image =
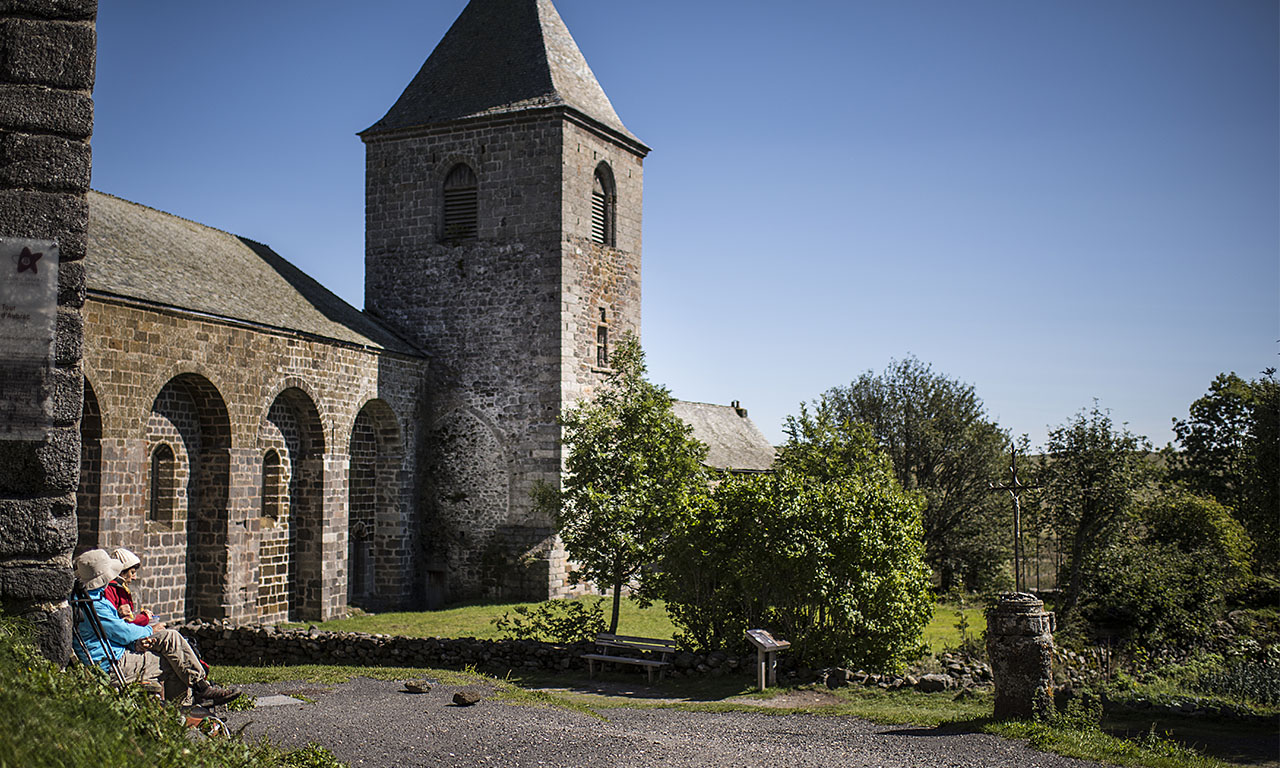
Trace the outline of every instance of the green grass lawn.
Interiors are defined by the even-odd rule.
[[[361,615],[326,622],[316,625],[323,630],[395,635],[411,637],[434,637],[490,639],[502,639],[502,634],[491,622],[518,607],[535,607],[539,603],[486,603],[482,604],[469,604],[433,611]],[[672,638],[676,630],[667,614],[664,603],[659,602],[643,610],[632,600],[624,599],[621,604],[618,633],[648,637]],[[607,622],[610,606],[607,601],[603,605]],[[581,600],[604,601],[603,597],[586,597]]]
[[[933,653],[939,653],[948,648],[958,647],[962,643],[965,634],[972,639],[979,640],[986,628],[986,618],[982,606],[973,606],[961,607],[949,604],[937,604],[932,619],[925,629],[922,640]],[[962,615],[969,624],[964,633],[956,626]]]
[[[532,607],[537,603],[489,603],[464,605],[435,611],[390,613],[355,616],[326,622],[316,625],[324,630],[421,637],[501,639],[502,635],[492,621],[519,606]],[[951,605],[938,605],[931,621],[924,631],[923,642],[935,653],[960,644],[963,637],[955,625],[962,614],[969,622],[968,635],[978,638],[985,628],[985,617],[980,607],[961,608]],[[661,601],[646,609],[629,599],[623,599],[621,606],[618,633],[646,637],[673,638],[676,630]],[[603,606],[607,617],[610,606],[606,600]],[[602,597],[588,597],[579,599],[601,601]]]

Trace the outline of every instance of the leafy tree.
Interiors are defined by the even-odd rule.
[[[836,429],[811,422],[791,436],[773,475],[725,478],[714,487],[711,505],[701,514],[684,520],[666,557],[658,585],[671,615],[686,636],[702,648],[732,648],[741,645],[746,628],[766,627],[792,642],[797,657],[816,664],[849,664],[874,668],[895,667],[914,653],[932,610],[928,570],[923,561],[920,534],[920,499],[900,489],[887,460],[865,428]]]
[[[1248,382],[1233,373],[1217,375],[1208,392],[1190,406],[1188,420],[1174,420],[1176,439],[1182,451],[1170,454],[1173,477],[1196,493],[1212,497],[1232,509],[1237,519],[1245,525],[1257,545],[1256,561],[1261,571],[1275,574],[1280,550],[1280,464],[1280,382],[1276,382],[1274,369],[1269,369],[1258,379]]]
[[[1275,379],[1276,370],[1272,368],[1265,371],[1263,377],[1252,382],[1255,396],[1249,446],[1251,460],[1246,470],[1247,502],[1239,517],[1250,532],[1257,547],[1256,558],[1260,571],[1274,575],[1280,575],[1280,382]]]
[[[848,386],[830,389],[816,405],[836,425],[868,424],[881,447],[889,454],[895,474],[904,489],[921,492],[926,502],[923,518],[925,558],[937,575],[944,591],[956,586],[957,576],[967,577],[970,587],[989,587],[1010,558],[1008,507],[988,486],[1004,469],[1008,435],[986,416],[984,406],[973,387],[933,371],[931,367],[912,357],[891,363],[881,375],[866,372]]]
[[[1253,418],[1255,395],[1252,385],[1234,373],[1218,375],[1210,385],[1208,393],[1191,404],[1188,420],[1174,420],[1174,432],[1182,451],[1173,455],[1170,462],[1174,478],[1184,483],[1194,492],[1209,496],[1234,509],[1239,509],[1245,493],[1245,469],[1250,458],[1248,440]]]
[[[1090,572],[1080,612],[1094,626],[1104,626],[1121,639],[1151,650],[1193,646],[1206,637],[1214,622],[1224,614],[1226,598],[1248,577],[1251,542],[1240,523],[1217,501],[1178,491],[1164,493],[1144,505],[1100,552],[1095,570]]]
[[[1041,496],[1052,517],[1052,524],[1061,541],[1070,544],[1059,581],[1064,591],[1058,610],[1059,622],[1069,628],[1087,582],[1099,569],[1099,558],[1112,540],[1122,532],[1149,478],[1151,469],[1146,457],[1150,449],[1144,440],[1122,428],[1116,432],[1109,414],[1095,406],[1089,411],[1079,413],[1069,422],[1050,431],[1040,467]]]
[[[628,335],[610,358],[612,371],[594,396],[566,410],[560,418],[566,451],[565,474],[559,491],[543,483],[534,490],[535,507],[553,515],[568,553],[577,568],[570,577],[612,588],[613,597],[610,632],[617,632],[622,587],[646,577],[646,567],[660,559],[675,523],[706,493],[707,481],[703,464],[707,448],[692,437],[692,429],[672,413],[672,399],[665,388],[646,381],[643,350],[634,336]]]

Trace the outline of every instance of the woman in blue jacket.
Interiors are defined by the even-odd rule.
[[[166,700],[185,704],[190,694],[196,704],[217,705],[231,701],[240,695],[239,691],[212,685],[207,679],[205,670],[187,641],[175,630],[166,629],[163,624],[140,626],[124,621],[104,595],[105,587],[118,575],[124,566],[100,548],[80,554],[74,561],[75,575],[84,586],[102,626],[106,641],[104,646],[87,621],[78,621],[75,630],[88,650],[88,659],[80,644],[75,644],[77,656],[87,665],[95,665],[109,672],[111,658],[116,660],[126,681],[162,684]]]

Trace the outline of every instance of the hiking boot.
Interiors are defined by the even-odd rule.
[[[193,691],[195,702],[202,705],[211,706],[219,706],[227,703],[239,697],[242,693],[235,689],[225,688],[211,684],[206,680],[201,680],[193,685]]]

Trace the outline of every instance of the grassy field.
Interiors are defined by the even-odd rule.
[[[933,618],[924,630],[922,640],[932,652],[938,653],[947,648],[958,647],[966,637],[972,640],[980,640],[986,627],[986,619],[982,606],[972,606],[960,607],[948,604],[938,604],[935,608]],[[963,632],[957,627],[962,616],[968,626]]]
[[[485,603],[469,604],[433,611],[357,615],[315,625],[324,630],[384,634],[412,637],[434,637],[492,639],[502,639],[502,633],[494,626],[493,621],[518,607],[534,607],[539,603]],[[642,609],[633,601],[624,598],[621,605],[618,633],[650,637],[673,638],[675,629],[667,615],[664,604],[660,602],[647,609]],[[589,597],[582,600],[603,601],[602,597]],[[606,621],[610,606],[605,602]]]
[[[492,624],[495,619],[519,607],[534,607],[536,603],[468,604],[436,611],[361,615],[317,624],[323,630],[359,632],[417,637],[440,637],[488,639],[500,639],[503,634]],[[980,607],[961,608],[951,605],[939,605],[923,636],[923,642],[935,653],[960,644],[963,635],[956,626],[962,614],[970,625],[966,631],[973,638],[979,638],[985,627],[985,617]],[[624,598],[621,605],[618,633],[648,637],[673,638],[676,631],[661,601],[644,610],[633,601]],[[601,597],[588,597],[583,600],[602,601]],[[609,605],[606,601],[603,606],[608,616]]]

